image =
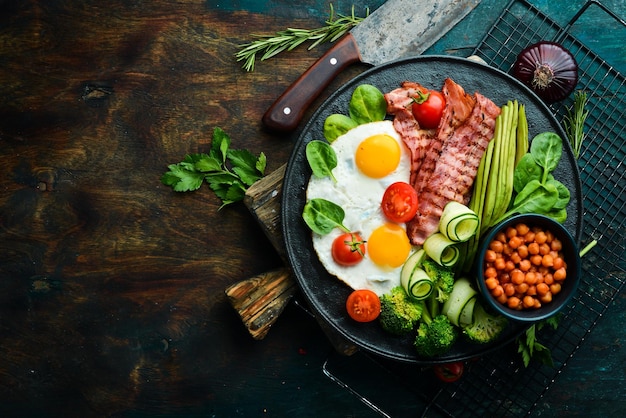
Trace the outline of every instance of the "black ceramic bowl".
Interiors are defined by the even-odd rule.
[[[551,317],[561,310],[571,299],[577,290],[580,282],[581,270],[581,261],[575,239],[562,224],[546,216],[535,214],[522,214],[507,219],[490,229],[481,241],[475,269],[478,287],[488,305],[494,310],[513,320],[524,322],[536,322]],[[551,301],[542,303],[540,308],[533,308],[513,309],[496,300],[492,295],[485,282],[484,271],[484,259],[490,244],[500,232],[506,231],[508,227],[514,227],[520,223],[525,223],[529,228],[538,227],[544,231],[549,231],[562,242],[561,252],[566,264],[567,277],[561,283],[561,290],[553,295]]]

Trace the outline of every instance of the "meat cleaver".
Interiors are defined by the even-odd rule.
[[[273,104],[264,115],[262,120],[265,126],[273,130],[286,132],[294,130],[298,125],[306,109],[341,71],[349,65],[359,62],[374,65],[378,65],[401,58],[419,55],[440,38],[479,4],[481,0],[388,0],[343,37],[291,85]]]

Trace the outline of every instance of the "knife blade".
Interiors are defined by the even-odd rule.
[[[349,65],[360,62],[376,66],[400,58],[419,55],[431,46],[479,4],[481,0],[388,0],[356,26],[323,55],[307,70],[271,105],[262,118],[264,125],[272,130],[288,132],[294,130],[301,120],[305,111],[309,106],[338,74]]]

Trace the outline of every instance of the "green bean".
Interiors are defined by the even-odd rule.
[[[523,156],[527,153],[529,148],[528,127],[528,123],[526,117],[524,104],[519,106],[518,125],[516,139],[516,148],[515,167]]]
[[[513,190],[513,175],[515,163],[516,145],[516,134],[518,122],[518,106],[517,101],[513,102],[507,102],[507,113],[504,122],[502,141],[502,151],[500,155],[500,168],[498,176],[499,181],[498,190],[498,196],[492,219],[497,219],[506,211],[512,196]]]
[[[484,197],[484,205],[482,217],[481,233],[485,232],[490,225],[491,220],[494,215],[494,210],[496,206],[499,179],[500,165],[500,155],[502,151],[502,141],[504,120],[508,112],[508,108],[503,106],[500,114],[497,118],[494,133],[494,137],[492,141],[494,144],[494,148],[492,158],[492,163],[489,175],[486,180],[488,180]]]

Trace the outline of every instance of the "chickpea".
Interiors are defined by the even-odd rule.
[[[516,226],[517,231],[518,235],[522,236],[526,235],[529,231],[530,230],[528,226],[526,224],[522,223],[518,223]]]
[[[523,306],[526,308],[533,308],[535,305],[535,298],[532,297],[532,296],[526,295],[528,296],[524,296],[523,301]]]
[[[507,306],[512,309],[516,309],[516,310],[521,308],[521,302],[519,298],[515,296],[513,296],[509,298],[507,302]]]
[[[517,252],[522,259],[524,259],[528,257],[529,253],[527,245],[523,244],[517,248]]]
[[[560,257],[555,257],[557,258],[553,258],[553,266],[552,266],[555,270],[559,270],[560,268],[564,267],[564,260]]]
[[[547,254],[543,256],[542,261],[542,266],[547,267],[551,267],[554,265],[554,261],[553,257],[549,254]]]
[[[538,244],[542,244],[546,242],[547,240],[547,236],[545,232],[541,231],[540,231],[535,234],[535,238],[534,241]]]
[[[515,227],[511,226],[508,226],[505,232],[506,237],[510,239],[513,237],[517,236],[517,230]]]
[[[539,244],[535,242],[530,242],[528,245],[528,250],[529,254],[534,255],[540,254],[539,253]]]
[[[496,252],[490,249],[486,251],[485,256],[485,261],[489,263],[493,263],[496,259],[497,257]]]
[[[523,243],[523,239],[521,237],[517,236],[512,236],[514,237],[511,237],[508,243],[509,247],[515,250],[520,247]]]
[[[561,281],[565,279],[566,277],[566,271],[564,267],[562,267],[554,272],[553,276],[555,281]]]
[[[530,257],[532,258],[530,260],[532,265],[536,266],[540,266],[542,264],[542,260],[543,258],[541,255],[537,254],[534,255]]]
[[[548,303],[552,301],[552,293],[548,292],[544,295],[541,295],[539,298],[539,300],[543,303]]]
[[[498,280],[494,277],[490,277],[485,280],[485,284],[488,289],[491,290],[495,289],[498,285]]]
[[[519,269],[515,269],[510,273],[511,281],[513,284],[517,285],[521,284],[525,282],[525,276],[524,272]]]
[[[502,241],[496,239],[490,243],[489,248],[496,253],[502,253],[503,249],[503,245]]]
[[[550,285],[550,291],[554,296],[554,294],[558,294],[561,291],[562,287],[560,283],[552,283],[554,284]]]
[[[538,295],[543,295],[549,292],[550,291],[550,287],[545,283],[541,283],[536,286],[536,290]]]

